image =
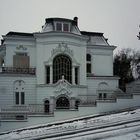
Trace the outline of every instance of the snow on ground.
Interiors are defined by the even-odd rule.
[[[33,127],[21,129],[16,131],[10,132],[2,135],[1,133],[0,138],[0,140],[20,140],[24,139],[24,140],[28,139],[32,140],[36,138],[42,139],[45,138],[50,140],[63,139],[85,140],[98,139],[105,139],[110,140],[121,139],[126,140],[124,139],[131,140],[135,140],[140,139],[140,109],[137,109],[137,110],[120,113],[91,118],[80,120],[75,121],[68,123],[59,124],[50,126],[44,125],[45,126],[39,125],[41,126],[37,128]]]

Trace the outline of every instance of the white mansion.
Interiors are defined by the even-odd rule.
[[[121,109],[122,106],[126,107],[130,107],[131,103],[125,100],[134,100],[134,97],[131,93],[127,94],[118,89],[118,79],[120,78],[113,75],[113,51],[116,47],[108,44],[107,40],[103,35],[103,33],[80,31],[78,27],[78,18],[74,16],[74,19],[54,18],[48,18],[46,19],[41,32],[30,33],[14,32],[10,32],[3,36],[2,42],[0,48],[0,101],[1,119],[24,119],[28,118],[28,115],[42,114],[47,116],[51,115],[55,117],[56,113],[60,112],[62,113],[70,111],[77,112],[75,114],[81,115],[92,114],[95,112],[100,112],[109,111],[117,109]]]

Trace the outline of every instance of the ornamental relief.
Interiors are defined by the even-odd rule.
[[[27,48],[22,45],[20,45],[15,48],[18,50],[27,50]]]
[[[56,55],[61,54],[66,54],[71,57],[72,61],[72,64],[76,66],[80,66],[80,62],[79,64],[74,57],[74,53],[73,50],[70,49],[66,43],[62,42],[63,43],[59,43],[58,45],[59,46],[54,49],[52,49],[51,53],[51,57],[47,60],[49,61],[45,61],[44,64],[47,65],[52,65],[53,59]]]
[[[64,96],[64,94],[69,96],[70,94],[71,96],[72,92],[70,88],[70,84],[67,82],[68,81],[64,79],[64,76],[62,76],[62,79],[57,82],[55,87],[55,91],[54,92],[58,95],[56,96],[61,95],[63,94]]]
[[[66,45],[68,44],[61,42],[63,43],[59,43],[58,46],[59,47],[57,47],[51,51],[52,56],[54,56],[60,53],[67,54],[71,57],[73,57],[73,51]]]

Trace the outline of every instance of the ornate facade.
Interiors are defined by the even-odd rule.
[[[3,116],[11,110],[15,113],[9,117],[18,118],[26,118],[25,113],[30,114],[53,114],[55,110],[78,110],[79,107],[84,106],[95,106],[97,102],[101,101],[104,102],[111,102],[115,100],[118,92],[121,93],[118,89],[118,80],[119,78],[113,75],[113,51],[116,47],[109,44],[103,34],[103,33],[81,31],[78,27],[78,19],[76,16],[74,19],[54,18],[47,18],[44,25],[42,27],[42,31],[33,33],[10,32],[3,36],[2,43],[0,47],[0,107],[3,112]]]

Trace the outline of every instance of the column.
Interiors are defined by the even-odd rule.
[[[53,82],[53,73],[52,70],[53,72],[52,66],[51,64],[50,67],[50,84],[54,83]]]
[[[72,84],[75,85],[75,68],[76,67],[72,66]]]
[[[2,58],[0,58],[0,67],[2,67]]]
[[[70,109],[75,109],[75,97],[71,97],[70,100]]]
[[[49,109],[51,114],[55,113],[54,112],[55,104],[55,98],[56,97],[52,96],[50,98],[50,109]]]
[[[0,57],[0,72],[2,72],[2,59]]]

